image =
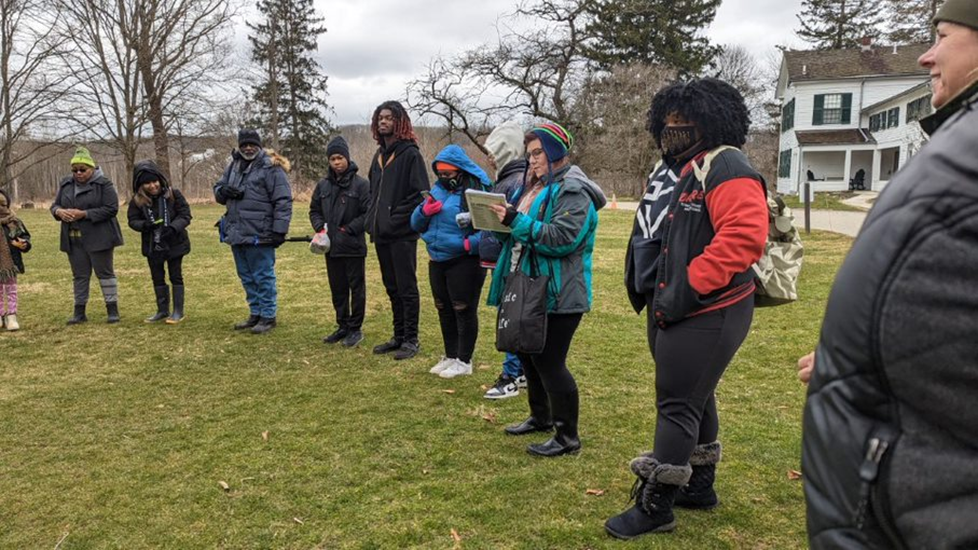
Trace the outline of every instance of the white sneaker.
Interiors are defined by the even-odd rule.
[[[489,399],[503,399],[518,396],[520,392],[517,381],[504,375],[500,375],[492,387],[484,394],[484,398]]]
[[[448,379],[461,375],[472,375],[472,366],[471,362],[465,363],[455,358],[452,365],[439,373],[440,377]]]
[[[525,375],[520,375],[522,376],[517,377],[515,383],[516,381],[517,388],[522,389],[526,389],[527,387],[527,381]]]
[[[11,314],[6,316],[5,320],[6,330],[9,331],[18,331],[20,327],[17,320],[16,314]]]
[[[452,358],[448,358],[443,356],[439,362],[433,367],[428,371],[432,374],[439,374],[448,368],[453,365],[456,359]]]

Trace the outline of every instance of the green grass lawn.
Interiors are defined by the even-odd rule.
[[[846,211],[865,212],[865,210],[843,203],[844,200],[854,197],[856,194],[852,192],[816,192],[812,202],[812,209]],[[803,211],[804,207],[803,197],[803,193],[796,195],[784,195],[782,196],[787,206],[797,211]]]
[[[501,357],[493,348],[493,310],[483,306],[475,375],[447,381],[426,372],[441,355],[439,331],[423,260],[419,272],[422,295],[422,354],[407,363],[373,356],[369,348],[390,336],[390,311],[372,252],[368,262],[367,340],[357,350],[324,346],[319,338],[334,328],[323,259],[296,242],[279,249],[279,327],[266,337],[235,333],[230,327],[248,314],[229,249],[218,243],[213,225],[222,210],[198,205],[191,230],[194,250],[185,261],[189,319],[177,327],[142,323],[155,309],[149,275],[134,232],[124,229],[127,243],[116,255],[123,323],[108,326],[96,284],[87,325],[65,327],[72,306],[70,272],[66,256],[57,250],[57,225],[44,210],[20,212],[34,235],[34,250],[26,256],[28,273],[20,278],[22,332],[0,335],[0,548],[148,548],[625,548],[605,535],[602,521],[625,508],[632,480],[627,461],[651,445],[654,417],[653,366],[645,343],[645,321],[630,310],[622,285],[622,265],[632,214],[620,212],[603,213],[595,255],[595,307],[579,329],[568,360],[581,388],[581,454],[544,460],[525,454],[526,444],[546,438],[504,436],[502,426],[526,417],[525,397],[492,403],[481,396],[498,374]],[[795,361],[815,345],[829,285],[851,240],[834,234],[814,233],[809,239],[799,304],[757,311],[751,333],[718,389],[724,459],[717,474],[722,506],[711,512],[679,511],[676,533],[646,537],[627,548],[804,548],[804,506],[801,482],[788,477],[800,464],[800,421],[805,389],[795,380]],[[307,231],[307,205],[295,204],[294,234]]]

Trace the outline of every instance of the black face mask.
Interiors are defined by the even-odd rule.
[[[679,159],[699,142],[696,138],[696,129],[695,125],[684,125],[682,126],[670,126],[663,129],[660,137],[662,150],[668,156]]]
[[[439,177],[438,180],[442,187],[450,191],[453,191],[457,189],[461,183],[459,177],[451,178],[445,178]]]

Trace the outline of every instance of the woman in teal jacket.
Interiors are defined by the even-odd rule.
[[[530,274],[529,254],[521,254],[524,247],[531,246],[535,252],[540,273],[551,278],[546,294],[548,315],[546,343],[541,353],[532,355],[520,354],[527,381],[530,415],[524,422],[506,428],[507,434],[516,435],[556,430],[554,437],[542,444],[529,445],[527,451],[542,456],[557,456],[578,451],[581,447],[577,432],[579,400],[576,382],[565,364],[571,341],[584,313],[591,309],[591,261],[598,220],[597,212],[607,203],[602,190],[566,157],[574,139],[570,133],[558,124],[548,123],[534,128],[524,137],[530,166],[528,180],[514,205],[493,207],[503,224],[511,228],[511,234],[499,234],[502,249],[493,278],[488,301],[490,305],[497,306],[509,275],[517,269]]]
[[[459,145],[448,145],[437,155],[431,167],[438,179],[426,200],[415,209],[411,217],[411,228],[420,233],[426,244],[429,257],[429,278],[443,337],[445,356],[429,371],[444,378],[472,374],[472,357],[478,335],[478,304],[485,278],[485,269],[481,267],[479,255],[480,232],[472,228],[464,194],[466,189],[486,190],[491,186],[491,181],[485,172],[472,161]]]

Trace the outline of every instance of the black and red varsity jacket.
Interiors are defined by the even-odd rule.
[[[674,191],[669,196],[669,211],[662,223],[662,247],[657,259],[652,305],[655,322],[662,328],[692,316],[723,308],[753,295],[755,288],[752,266],[763,254],[768,232],[768,211],[764,180],[740,150],[728,149],[714,157],[702,182],[693,170],[702,170],[709,150],[698,154],[682,168]],[[633,274],[632,243],[630,238],[626,261],[626,287],[633,306],[639,314],[648,302],[646,295],[635,289]]]

